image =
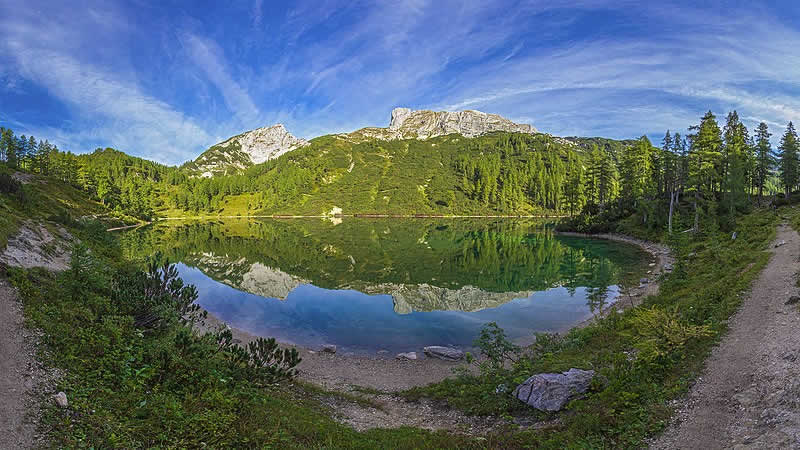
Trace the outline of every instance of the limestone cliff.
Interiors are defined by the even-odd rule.
[[[186,165],[186,168],[203,177],[207,177],[219,174],[231,173],[276,158],[289,151],[306,146],[308,142],[289,133],[281,123],[269,127],[265,127],[246,132],[228,139],[211,147],[203,153],[194,161]]]
[[[473,137],[496,131],[515,132],[532,134],[538,131],[530,124],[519,124],[496,114],[490,114],[479,111],[469,110],[452,112],[446,111],[414,110],[407,108],[396,108],[392,111],[390,124],[388,128],[378,128],[370,127],[339,136],[357,140],[363,140],[373,138],[388,140],[405,139],[426,139],[438,136],[452,134],[459,134],[466,137]]]

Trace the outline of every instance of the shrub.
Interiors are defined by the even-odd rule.
[[[635,311],[631,319],[631,325],[634,331],[628,335],[636,336],[635,348],[638,352],[637,360],[645,364],[652,364],[663,365],[684,357],[683,350],[692,340],[711,336],[712,332],[708,325],[691,325],[681,318],[675,309],[668,310],[655,306],[650,308],[643,308]]]

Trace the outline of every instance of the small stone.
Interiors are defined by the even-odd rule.
[[[448,347],[440,346],[428,346],[423,349],[426,356],[439,359],[450,361],[456,361],[460,360],[464,358],[464,352],[460,350]]]
[[[322,346],[320,351],[324,353],[328,353],[335,354],[337,350],[337,346],[332,344],[326,344]]]
[[[798,303],[799,301],[800,303],[800,296],[792,296],[784,303],[787,305],[793,305]]]
[[[500,384],[496,387],[495,392],[497,394],[502,394],[508,392],[508,388],[506,384],[502,383],[504,384]]]
[[[776,243],[774,247],[777,248],[787,244],[785,240],[781,240]]]
[[[641,278],[640,280],[640,284],[645,284],[649,283],[649,279],[647,278]]]
[[[62,408],[67,408],[68,406],[68,402],[66,394],[64,392],[60,392],[55,395],[54,394],[54,399],[57,405]]]
[[[650,262],[649,267],[653,267],[657,264],[655,263],[651,263]]]
[[[731,240],[736,240],[737,236],[737,232],[733,232],[731,238]]]
[[[417,356],[416,352],[407,352],[403,353],[399,353],[396,357],[396,359],[401,360],[416,360]]]
[[[670,263],[665,263],[663,267],[664,271],[672,271],[674,268],[672,264]]]

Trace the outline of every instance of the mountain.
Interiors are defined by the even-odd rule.
[[[337,135],[351,140],[360,141],[371,139],[389,140],[408,139],[417,139],[422,140],[452,134],[458,134],[470,138],[497,131],[533,134],[538,132],[533,126],[526,124],[519,124],[496,114],[490,114],[479,111],[469,110],[453,112],[447,111],[413,110],[406,108],[396,108],[392,111],[390,124],[388,128],[367,127],[351,133]]]
[[[395,108],[392,112],[389,128],[370,127],[336,136],[355,142],[361,142],[372,139],[385,140],[417,139],[422,140],[452,134],[458,134],[469,138],[499,131],[532,134],[538,131],[529,124],[518,124],[498,115],[471,110],[453,112],[445,111],[413,110],[406,108]],[[309,145],[308,141],[295,137],[287,131],[283,125],[279,124],[269,127],[261,128],[243,133],[210,147],[195,160],[183,166],[195,175],[203,177],[236,173],[249,167],[277,158],[285,153]]]
[[[272,126],[255,129],[230,138],[223,142],[216,144],[205,151],[194,161],[186,164],[183,168],[203,177],[237,172],[248,167],[274,159],[287,152],[308,145],[308,141],[296,137],[289,133],[281,123]]]

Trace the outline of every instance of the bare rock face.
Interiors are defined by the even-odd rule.
[[[498,115],[472,110],[454,112],[421,110],[413,111],[407,108],[395,108],[392,112],[391,122],[388,130],[398,139],[412,138],[425,139],[437,136],[451,134],[459,134],[466,137],[473,137],[495,131],[501,131],[527,133],[535,133],[537,129],[527,124],[518,124]]]
[[[213,146],[197,158],[189,167],[204,177],[211,176],[218,173],[240,170],[278,157],[287,152],[309,145],[308,141],[296,137],[289,133],[281,123],[272,126],[260,128],[240,134]]]
[[[412,110],[408,108],[395,108],[391,114],[391,121],[388,128],[380,128],[372,127],[364,128],[348,134],[339,135],[339,137],[356,141],[361,141],[371,139],[394,140],[401,139],[419,139],[423,140],[438,136],[453,134],[459,134],[465,137],[473,137],[496,131],[516,132],[532,134],[538,131],[530,124],[519,124],[495,114],[490,114],[473,110],[469,110],[453,112],[446,111]]]
[[[595,372],[591,370],[582,370],[573,368],[566,372],[560,373],[548,373],[533,375],[515,389],[512,394],[516,398],[537,409],[544,411],[558,411],[571,399],[587,391]]]

